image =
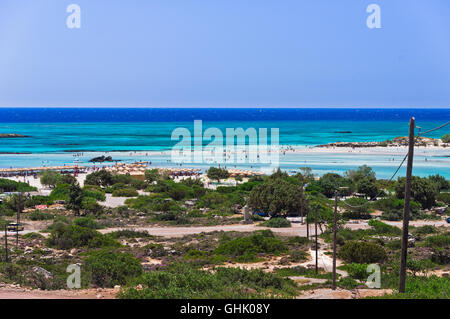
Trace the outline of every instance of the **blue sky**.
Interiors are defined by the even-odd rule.
[[[162,0],[1,0],[0,5],[0,107],[31,106],[48,106],[213,107],[450,107],[450,0]],[[366,25],[366,8],[371,2],[381,6],[382,29],[369,29]],[[66,24],[66,8],[71,2],[81,6],[81,29],[67,29]]]

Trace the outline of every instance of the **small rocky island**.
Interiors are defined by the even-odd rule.
[[[108,162],[112,162],[114,161],[111,156],[98,156],[100,157],[96,157],[89,160],[89,162],[99,163]]]
[[[32,137],[30,136],[24,135],[11,133],[0,133],[0,138],[21,138]]]
[[[324,148],[343,147],[359,148],[376,147],[391,147],[408,146],[408,137],[404,136],[400,137],[397,137],[392,140],[388,140],[380,142],[337,142],[319,145],[315,146],[318,147]],[[429,146],[444,147],[450,147],[450,143],[443,143],[441,139],[437,139],[425,137],[416,137],[415,146],[419,146],[425,147]]]

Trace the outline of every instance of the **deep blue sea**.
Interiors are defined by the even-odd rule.
[[[172,131],[178,127],[185,127],[193,133],[193,120],[203,120],[203,130],[211,127],[217,127],[225,134],[226,128],[275,128],[279,128],[280,144],[289,145],[314,145],[340,141],[381,141],[408,134],[408,123],[411,116],[415,117],[417,125],[424,131],[442,124],[450,120],[450,108],[442,109],[273,109],[216,109],[114,108],[0,108],[0,133],[13,133],[31,136],[27,138],[0,139],[0,167],[26,167],[67,163],[73,160],[72,156],[73,152],[97,153],[117,151],[152,151],[169,150],[177,141],[171,141]],[[319,174],[329,171],[341,172],[360,164],[371,164],[380,176],[388,176],[395,163],[385,163],[385,159],[351,155],[332,158],[328,156],[323,158],[316,154],[302,158],[290,158],[281,163],[281,168],[294,169],[300,166],[311,166]],[[431,154],[425,166],[417,165],[415,173],[421,175],[436,173],[450,177],[450,166],[448,154]],[[438,138],[450,131],[450,125],[442,129],[431,133],[426,136]],[[124,161],[137,159],[121,155]],[[168,162],[161,158],[161,164]]]

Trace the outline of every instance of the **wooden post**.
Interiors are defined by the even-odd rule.
[[[333,260],[332,279],[332,289],[335,290],[336,288],[336,261],[337,245],[336,241],[337,231],[337,216],[338,198],[338,194],[336,190],[335,195],[335,200],[334,217],[333,236]]]
[[[306,215],[306,224],[307,236],[308,241],[309,239],[309,219],[308,221],[309,216],[309,212],[307,212]]]
[[[7,234],[7,226],[5,223],[5,250],[6,262],[8,262],[8,249]]]
[[[408,156],[406,177],[405,188],[404,205],[403,220],[402,239],[401,254],[400,266],[399,287],[399,292],[404,294],[405,290],[406,276],[407,252],[408,243],[409,213],[410,208],[411,186],[411,180],[413,163],[414,149],[414,137],[415,119],[413,116],[410,121],[409,133]]]
[[[315,215],[315,273],[318,274],[318,241],[317,224],[317,210],[316,208]]]

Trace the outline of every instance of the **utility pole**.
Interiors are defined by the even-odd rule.
[[[5,250],[6,262],[8,262],[8,248],[7,233],[7,225],[5,224]]]
[[[318,274],[318,242],[317,225],[317,208],[315,211],[315,274]]]
[[[307,236],[308,241],[309,239],[309,219],[308,221],[309,216],[309,212],[307,212],[306,215],[306,224]]]
[[[413,116],[410,120],[409,135],[407,170],[406,174],[405,191],[404,202],[403,225],[402,241],[401,252],[400,269],[399,284],[399,292],[404,294],[405,290],[406,274],[407,252],[408,242],[409,214],[410,208],[411,186],[411,181],[413,161],[414,151],[414,137],[415,119]]]
[[[338,197],[338,193],[339,192],[335,191],[335,198],[334,217],[333,236],[333,260],[332,279],[332,289],[335,290],[336,288],[336,260],[337,246],[336,242],[337,230],[337,217]]]

